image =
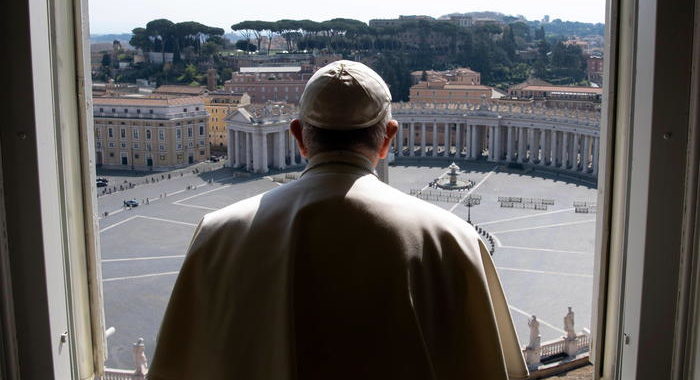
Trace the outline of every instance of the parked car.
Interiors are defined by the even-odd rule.
[[[108,185],[108,183],[103,181],[98,180],[96,181],[96,185],[99,189],[99,187],[107,187]]]
[[[130,200],[127,200],[122,203],[124,203],[124,207],[132,208],[134,207],[138,207],[139,203],[134,199]]]

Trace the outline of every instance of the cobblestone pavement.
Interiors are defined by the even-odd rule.
[[[487,163],[457,162],[462,168],[459,179],[475,181],[471,193],[483,196],[481,204],[471,209],[471,220],[494,236],[494,261],[501,278],[521,344],[525,345],[528,335],[527,318],[533,314],[537,315],[543,342],[561,337],[563,333],[563,318],[569,305],[576,313],[576,331],[589,327],[593,273],[594,214],[574,213],[573,201],[595,201],[596,192],[594,188],[559,178],[543,178],[529,173],[508,171]],[[253,175],[224,168],[202,176],[194,175],[151,183],[98,199],[100,211],[112,211],[99,220],[106,324],[116,328],[116,333],[108,339],[109,357],[106,365],[111,368],[132,369],[131,346],[140,337],[144,338],[147,356],[151,356],[160,322],[190,239],[197,224],[206,213],[282,185],[273,181],[274,173],[267,175]],[[430,181],[445,174],[449,163],[443,161],[422,166],[402,164],[390,167],[390,185],[408,193],[412,190],[425,188]],[[544,210],[500,207],[498,196],[553,199],[555,203]],[[435,202],[436,205],[450,211],[466,220],[469,210],[460,202]],[[147,197],[152,200],[133,209],[120,208],[123,199],[143,199]],[[470,191],[462,191],[459,198],[466,196]]]

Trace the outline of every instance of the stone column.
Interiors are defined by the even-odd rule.
[[[415,123],[410,123],[409,126],[409,139],[408,143],[409,147],[409,152],[408,156],[412,157],[413,155],[414,157],[415,139]]]
[[[495,161],[496,159],[495,148],[495,142],[496,138],[495,136],[496,132],[496,127],[492,126],[489,126],[484,128],[488,128],[488,149],[489,151],[488,156],[488,160],[491,161]]]
[[[421,132],[420,138],[421,144],[420,155],[421,157],[425,157],[426,153],[426,123],[421,123]]]
[[[260,137],[261,142],[259,146],[261,150],[260,160],[261,160],[260,164],[261,172],[263,173],[267,173],[269,169],[268,168],[268,133],[262,133]]]
[[[432,137],[433,151],[432,155],[433,157],[437,157],[439,144],[438,141],[437,125],[434,121],[431,125],[432,127]]]
[[[569,141],[568,143],[569,136],[569,132],[562,132],[562,133],[561,166],[562,168],[567,169],[569,164]]]
[[[456,151],[455,155],[457,159],[461,158],[462,146],[461,147],[462,141],[462,129],[460,124],[456,123],[455,125],[456,129],[456,141],[455,143]]]
[[[399,123],[399,126],[397,136],[397,148],[396,152],[397,156],[402,156],[403,154],[404,134],[403,132],[405,127],[405,123]]]
[[[239,159],[238,155],[239,151],[238,146],[238,138],[237,131],[233,130],[227,128],[227,134],[228,140],[227,151],[229,166],[234,168],[238,167],[239,163]]]
[[[476,159],[477,157],[477,146],[476,148],[477,143],[478,133],[475,125],[468,125],[469,137],[469,144],[470,144],[468,157],[471,159]]]
[[[519,129],[518,127],[518,153],[517,162],[522,163],[524,160],[526,147],[525,140],[525,129],[524,127],[520,127]]]
[[[513,161],[514,157],[513,152],[513,127],[508,125],[507,130],[507,134],[506,155],[506,160],[509,161]]]
[[[250,146],[252,161],[253,172],[261,172],[262,168],[262,148],[261,150],[262,143],[262,139],[260,134],[251,131],[251,140],[252,144]]]
[[[539,165],[543,166],[546,165],[546,132],[544,129],[540,129],[540,147],[539,156],[540,158]]]
[[[472,142],[472,126],[468,124],[464,124],[464,158],[468,158],[466,159],[472,158],[472,148],[475,146]]]
[[[282,170],[286,168],[285,155],[285,136],[284,131],[280,131],[275,134],[277,138],[277,150],[276,148],[277,156],[277,168]]]
[[[536,140],[536,130],[533,128],[529,128],[528,131],[529,142],[528,157],[528,161],[530,164],[534,164],[537,157]]]
[[[450,124],[448,123],[444,123],[444,129],[445,133],[444,138],[444,157],[447,158],[449,157],[451,140],[450,142]]]
[[[502,158],[502,144],[501,127],[497,125],[497,126],[494,127],[495,133],[494,132],[495,137],[494,142],[495,140],[494,149],[494,159],[499,162]]]
[[[587,135],[585,136],[584,137],[584,145],[582,150],[584,159],[583,158],[582,170],[584,173],[588,171],[589,167],[591,152],[590,146],[591,138],[591,137]]]
[[[551,164],[553,167],[557,167],[560,162],[559,148],[558,139],[558,133],[555,129],[551,131],[552,139],[552,153]]]
[[[579,134],[575,133],[573,138],[572,155],[572,170],[578,170],[579,166]]]
[[[253,162],[252,151],[251,153],[252,142],[252,138],[251,134],[247,132],[242,132],[244,133],[245,145],[245,158],[246,162],[245,166],[247,171],[251,171],[254,170],[252,160]]]
[[[545,165],[551,165],[552,161],[552,131],[550,130],[546,130],[544,131],[545,135],[545,142],[544,151],[545,161]]]
[[[595,137],[593,138],[592,147],[593,151],[592,166],[592,174],[596,177],[598,173],[599,159],[599,155],[600,145],[599,147],[600,142],[599,137]]]

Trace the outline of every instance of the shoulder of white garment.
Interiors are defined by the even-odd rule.
[[[471,245],[477,244],[479,237],[473,227],[458,216],[439,207],[398,190],[380,181],[372,173],[356,177],[352,187],[345,195],[345,199],[361,205],[368,213],[386,220],[398,230],[404,230],[406,234],[429,232],[434,235],[448,233],[459,240],[464,240]],[[319,167],[320,171],[332,175],[314,176],[305,176],[301,179],[250,198],[245,199],[223,208],[205,215],[198,229],[191,248],[195,249],[215,233],[223,231],[245,230],[252,222],[261,206],[261,202],[264,196],[268,195],[284,201],[273,205],[281,209],[289,208],[289,212],[293,212],[292,200],[306,193],[312,188],[323,188],[329,191],[341,182],[333,178],[332,172],[328,172],[326,167]]]

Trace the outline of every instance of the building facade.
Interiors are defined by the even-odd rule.
[[[545,82],[541,83],[529,83],[525,82],[514,86],[508,89],[508,97],[512,99],[527,100],[531,100],[544,103],[548,107],[553,108],[576,109],[584,110],[599,111],[602,100],[603,89],[599,87],[554,86]]]
[[[208,134],[209,145],[212,151],[222,151],[226,149],[228,142],[226,117],[239,108],[250,104],[250,96],[246,93],[239,93],[224,91],[213,91],[202,97],[204,102],[206,111],[209,115]]]
[[[551,169],[567,173],[596,177],[598,168],[600,135],[600,113],[593,111],[550,109],[536,103],[511,104],[485,103],[480,105],[468,104],[433,104],[393,103],[392,108],[393,116],[399,123],[399,129],[392,145],[395,159],[409,158],[416,159],[426,157],[450,160],[484,160],[496,163],[526,165],[531,167]],[[291,166],[301,165],[303,161],[289,129],[289,122],[297,116],[297,108],[286,105],[256,106],[250,113],[245,109],[239,109],[228,118],[229,166],[236,168],[242,167],[249,171],[265,173],[272,169],[281,170]]]
[[[457,69],[442,71],[415,71],[411,73],[412,80],[415,84],[409,89],[409,101],[415,103],[430,103],[457,104],[461,103],[480,104],[484,98],[489,99],[493,97],[493,88],[481,85],[480,74],[468,68],[457,68]]]
[[[429,157],[453,160],[459,159],[482,160],[508,164],[525,164],[536,167],[560,170],[569,173],[597,176],[600,136],[600,113],[576,110],[551,109],[533,104],[519,106],[496,104],[429,104],[395,103],[392,107],[393,117],[398,121],[400,126],[393,144],[393,150],[397,157]]]
[[[240,93],[244,92],[249,94],[252,103],[257,104],[264,104],[269,101],[298,104],[300,98],[306,83],[313,74],[314,70],[314,65],[307,64],[300,66],[258,67],[242,67],[239,72],[233,73],[231,79],[225,82],[224,86],[226,91]]]
[[[493,93],[491,87],[479,85],[453,84],[443,80],[435,80],[437,81],[420,82],[410,88],[409,97],[410,102],[415,103],[432,103],[455,104],[461,103],[480,104],[484,98],[490,99]]]
[[[290,104],[269,102],[264,105],[252,105],[246,108],[240,108],[232,113],[227,119],[228,131],[228,165],[233,168],[244,168],[248,171],[259,173],[266,173],[271,169],[283,170],[288,167],[305,165],[305,163],[290,131],[289,123],[299,114],[296,106]]]
[[[411,73],[412,83],[416,84],[422,81],[439,81],[441,80],[449,82],[452,84],[477,85],[481,85],[480,73],[467,68],[457,68],[457,69],[438,71],[431,70],[423,71],[415,71]]]
[[[208,117],[202,97],[127,98],[123,97],[94,98],[93,106],[96,160],[96,165],[108,168],[138,170],[168,170],[185,166],[206,160],[209,156],[208,129]]]
[[[604,59],[602,56],[592,55],[587,58],[587,78],[588,80],[597,84],[602,85],[603,81],[604,67]]]
[[[165,96],[197,96],[204,95],[208,91],[206,87],[202,86],[176,85],[161,85],[154,90],[153,94]]]

